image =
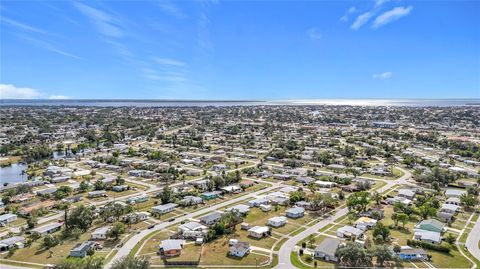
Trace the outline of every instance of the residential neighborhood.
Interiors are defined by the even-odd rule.
[[[107,269],[126,257],[132,257],[155,267],[337,268],[342,267],[472,268],[478,263],[479,249],[471,234],[480,233],[478,207],[480,116],[478,109],[467,107],[450,108],[432,107],[428,108],[327,106],[227,106],[221,107],[124,108],[120,107],[1,107],[0,137],[4,137],[0,148],[2,172],[0,228],[0,263],[28,268],[62,266],[83,259],[98,260]]]

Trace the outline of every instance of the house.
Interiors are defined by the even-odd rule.
[[[287,218],[283,216],[276,216],[278,217],[273,217],[269,219],[268,218],[267,225],[277,228],[283,226],[287,223]]]
[[[274,179],[281,180],[285,181],[291,179],[292,177],[292,175],[286,174],[274,174],[273,177]]]
[[[239,193],[243,190],[238,186],[236,185],[228,185],[230,186],[226,186],[219,188],[225,193]]]
[[[332,188],[336,186],[336,183],[334,182],[318,180],[314,182],[316,183],[315,184],[321,188]]]
[[[161,214],[165,214],[169,212],[172,212],[178,205],[174,203],[166,203],[168,204],[160,205],[152,207],[152,213]]]
[[[137,223],[141,221],[144,221],[148,219],[150,215],[150,213],[146,212],[133,212],[129,214],[128,214],[123,217],[123,221],[129,223]]]
[[[460,206],[453,204],[449,204],[443,203],[440,209],[441,212],[445,212],[453,214],[457,213],[460,209]]]
[[[356,228],[352,226],[347,225],[337,229],[336,233],[337,237],[344,238],[362,238],[363,236],[364,231],[360,229]]]
[[[188,222],[179,226],[178,231],[183,237],[188,238],[194,238],[194,239],[202,237],[208,232],[208,227],[205,226],[197,222]]]
[[[116,185],[112,187],[112,190],[116,192],[122,192],[128,190],[130,187],[127,185]]]
[[[387,198],[387,200],[386,200],[388,204],[392,205],[398,202],[399,203],[401,203],[405,205],[410,205],[412,202],[413,201],[409,199],[404,197],[396,196],[392,198]]]
[[[203,198],[205,200],[209,200],[214,199],[219,197],[222,193],[221,191],[213,191],[211,192],[205,192],[201,194],[201,198]]]
[[[269,212],[271,210],[272,206],[267,204],[266,206],[266,204],[262,204],[261,206],[260,204],[260,209],[264,212]]]
[[[239,257],[241,258],[248,254],[250,251],[250,244],[247,242],[238,242],[236,243],[231,245],[229,249],[229,255],[232,256]]]
[[[303,207],[294,207],[287,209],[285,212],[286,216],[290,218],[300,218],[304,216],[305,210]]]
[[[96,242],[92,241],[86,241],[76,246],[72,249],[70,251],[69,257],[78,257],[83,258],[87,256],[87,252],[92,249],[96,246]]]
[[[314,253],[314,257],[322,259],[326,261],[331,261],[335,262],[338,261],[337,256],[336,258],[335,253],[337,249],[341,242],[339,239],[327,237],[315,248]]]
[[[413,239],[425,242],[432,244],[440,244],[441,242],[441,236],[440,232],[425,230],[417,229],[419,230],[415,230]]]
[[[451,197],[459,198],[463,195],[467,193],[467,191],[463,189],[447,189],[445,192],[445,196],[450,198]]]
[[[228,167],[224,164],[216,164],[212,166],[212,170],[215,171],[222,171],[227,169]]]
[[[91,198],[106,197],[108,196],[105,190],[96,190],[98,191],[94,191],[88,192],[88,197]]]
[[[212,225],[219,221],[222,215],[221,213],[217,212],[213,212],[213,213],[205,215],[205,216],[199,218],[200,222],[206,225]]]
[[[96,230],[92,232],[91,237],[94,240],[105,240],[107,239],[107,235],[109,231],[110,231],[112,227],[110,226],[105,226],[103,227],[97,228]]]
[[[450,204],[460,206],[461,204],[461,202],[459,198],[457,197],[451,197],[447,199],[445,203],[446,204]]]
[[[310,177],[298,177],[297,176],[296,181],[304,185],[305,186],[316,180]]]
[[[270,228],[266,226],[254,226],[248,230],[249,236],[259,239],[270,235]]]
[[[377,220],[367,217],[360,217],[355,223],[354,225],[355,227],[365,231],[365,230],[373,228],[377,223]]]
[[[128,198],[127,201],[128,204],[136,204],[148,201],[149,197],[147,194],[141,194],[141,195],[133,197]]]
[[[416,248],[412,248],[408,246],[402,246],[401,249],[401,251],[397,253],[398,257],[402,260],[427,260],[428,258],[427,252],[425,250]]]
[[[276,196],[278,197],[273,197],[269,199],[272,205],[287,205],[289,201],[289,198],[285,197]]]
[[[296,191],[300,188],[299,187],[293,186],[284,186],[286,187],[282,187],[279,191],[280,192],[286,194]]]
[[[415,224],[415,229],[429,231],[437,232],[440,233],[444,231],[445,225],[445,224],[435,219],[428,219],[420,222],[416,225]]]
[[[249,212],[250,208],[248,205],[245,205],[242,204],[238,205],[231,207],[225,210],[227,211],[231,211],[236,212],[241,215],[245,215]]]
[[[203,202],[203,199],[201,197],[193,196],[184,196],[182,200],[179,201],[180,205],[185,206],[189,206],[199,204]]]
[[[455,214],[453,213],[438,211],[437,214],[437,218],[444,222],[450,222],[452,221]]]
[[[331,164],[326,166],[328,167],[326,168],[336,171],[340,171],[346,169],[346,166],[338,164]]]
[[[6,251],[13,248],[24,248],[25,238],[21,236],[14,236],[1,240],[0,241],[0,252]]]
[[[162,240],[160,245],[160,249],[159,250],[161,255],[165,257],[171,257],[180,255],[182,250],[185,243],[185,241],[183,240],[172,239],[168,239],[166,240]]]
[[[400,189],[398,192],[398,196],[401,197],[408,198],[406,199],[413,200],[414,198],[416,193],[413,191],[409,189]]]
[[[41,209],[46,210],[50,209],[55,205],[55,201],[51,200],[44,200],[46,201],[37,202],[26,205],[20,208],[19,209],[17,213],[20,215],[25,216],[31,215],[29,214],[32,212]]]
[[[32,229],[31,232],[35,232],[41,234],[39,235],[43,235],[53,233],[61,229],[63,223],[59,222],[55,222],[48,224]]]
[[[260,207],[260,205],[266,205],[270,202],[267,199],[263,198],[258,198],[253,200],[252,200],[248,202],[249,206],[252,207]]]
[[[17,220],[17,216],[16,214],[6,213],[7,214],[0,215],[0,224],[1,224],[5,225],[14,221]]]

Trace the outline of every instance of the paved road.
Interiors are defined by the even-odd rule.
[[[470,231],[466,241],[465,245],[470,253],[478,260],[480,260],[480,249],[479,245],[480,237],[480,217],[476,222],[472,230]]]
[[[315,233],[319,230],[331,223],[335,220],[346,215],[349,211],[346,207],[335,212],[334,216],[332,216],[319,222],[308,228],[304,231],[290,238],[283,244],[278,252],[279,262],[275,269],[288,269],[295,268],[290,259],[291,253],[298,242],[302,240],[310,235]],[[411,177],[411,173],[407,170],[395,167],[405,173],[403,176],[396,180],[383,180],[388,184],[378,190],[380,192],[384,192],[389,189],[395,185],[402,184],[408,184],[407,180],[408,181]]]
[[[153,229],[146,229],[141,231],[133,236],[127,241],[123,245],[112,259],[104,268],[110,268],[116,260],[128,255],[138,242],[151,233],[155,231],[163,230],[169,226],[180,223],[185,220],[191,219],[198,215],[206,213],[215,211],[222,208],[226,206],[243,200],[249,198],[260,195],[260,194],[271,191],[276,188],[283,186],[285,186],[280,183],[276,183],[271,186],[261,190],[231,199],[221,203],[199,210],[177,218],[171,222],[164,222],[155,226]]]

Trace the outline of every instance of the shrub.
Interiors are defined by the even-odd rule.
[[[427,249],[438,251],[446,253],[450,253],[450,248],[446,246],[440,245],[436,245],[420,241],[416,240],[412,240],[411,239],[407,240],[407,245],[414,247],[421,247]]]

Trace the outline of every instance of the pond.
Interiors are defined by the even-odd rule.
[[[5,183],[9,183],[9,184],[21,182],[27,179],[27,175],[26,174],[22,177],[21,173],[28,168],[28,165],[24,163],[14,163],[9,166],[0,168],[0,182],[2,187]]]

